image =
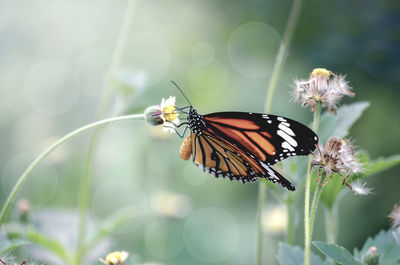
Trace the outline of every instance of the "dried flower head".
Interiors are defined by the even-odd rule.
[[[400,209],[398,205],[399,204],[395,204],[392,211],[388,216],[388,217],[391,222],[392,228],[400,227]]]
[[[356,173],[360,173],[362,169],[361,165],[355,155],[354,148],[348,139],[343,139],[336,137],[331,137],[326,143],[321,152],[321,148],[318,146],[318,151],[316,155],[314,155],[312,163],[325,171],[328,176],[332,177],[332,174],[335,173],[342,175],[344,178],[343,184],[345,184],[351,188],[351,187],[346,181],[347,177],[352,174]]]
[[[147,108],[144,113],[145,120],[152,125],[159,125],[163,124],[164,131],[168,131],[171,133],[175,133],[175,126],[179,124],[179,113],[176,109],[175,103],[176,99],[172,95],[167,99],[162,98],[161,104],[156,106],[151,106]]]
[[[332,110],[336,113],[336,106],[342,97],[346,95],[354,97],[354,93],[349,90],[351,89],[348,84],[343,75],[337,75],[326,69],[322,68],[317,68],[312,71],[308,80],[304,80],[298,79],[294,80],[295,87],[293,95],[294,100],[301,103],[303,107],[310,107],[311,111],[314,111],[316,103],[320,102],[324,106],[328,107],[328,111]]]
[[[364,195],[364,196],[368,195],[372,193],[372,188],[366,187],[366,184],[368,183],[362,183],[359,181],[357,181],[351,184],[352,190],[355,195]]]
[[[127,252],[123,251],[117,251],[110,253],[107,255],[105,260],[101,259],[99,260],[103,263],[107,265],[125,265],[125,261],[126,261],[129,255]]]

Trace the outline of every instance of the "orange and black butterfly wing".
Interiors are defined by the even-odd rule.
[[[206,131],[232,144],[238,149],[245,151],[252,158],[268,165],[272,165],[290,156],[307,155],[315,150],[318,139],[317,135],[310,129],[306,126],[296,121],[279,116],[263,114],[238,112],[221,112],[204,115]]]
[[[259,178],[264,178],[274,182],[278,182],[283,186],[293,191],[295,188],[291,183],[274,170],[261,161],[258,160],[251,157],[251,155],[242,149],[238,149],[235,145],[215,135],[205,131],[200,135],[191,134],[191,151],[193,156],[193,160],[196,165],[202,167],[204,171],[218,177],[228,178],[231,180],[235,180],[242,181],[243,183],[256,181]]]

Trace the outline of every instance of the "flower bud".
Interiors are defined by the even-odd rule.
[[[162,118],[162,111],[159,106],[150,106],[145,109],[144,114],[145,120],[150,124],[154,126],[163,124],[164,122],[164,120]]]
[[[379,263],[380,255],[378,251],[377,247],[373,246],[368,249],[368,250],[363,256],[363,262],[367,265],[378,265]]]

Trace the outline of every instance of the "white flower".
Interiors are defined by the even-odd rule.
[[[117,251],[110,253],[107,255],[105,260],[101,259],[99,260],[103,263],[107,265],[124,265],[129,255],[128,252],[122,251]]]
[[[164,122],[164,131],[170,131],[168,132],[173,133],[175,132],[174,125],[178,125],[179,123],[179,114],[176,110],[176,108],[175,104],[176,98],[172,96],[165,100],[163,97],[160,106],[160,108],[162,113],[160,117]]]
[[[336,75],[330,71],[326,69],[322,68],[317,68],[312,71],[308,80],[302,80],[298,79],[294,80],[295,88],[293,94],[294,100],[300,102],[303,107],[310,107],[311,110],[314,111],[316,102],[321,102],[323,106],[327,106],[329,111],[333,110],[336,115],[336,105],[344,95],[354,96],[354,93],[350,91],[350,88],[347,82],[342,75]]]
[[[175,133],[175,126],[179,124],[179,113],[176,109],[175,102],[175,97],[171,96],[167,99],[162,98],[161,104],[156,106],[151,106],[147,108],[144,112],[144,116],[146,121],[150,124],[156,126],[154,125],[159,125],[163,124],[164,131],[168,131],[171,133]]]
[[[368,195],[372,193],[372,188],[371,188],[364,186],[368,183],[362,183],[359,181],[354,182],[356,183],[352,183],[352,191],[353,191],[355,195],[364,195],[364,196]]]

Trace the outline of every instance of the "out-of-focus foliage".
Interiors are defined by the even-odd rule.
[[[292,1],[211,1],[147,1],[135,0],[128,37],[119,65],[111,77],[107,75],[127,1],[121,0],[79,1],[81,0],[0,1],[0,205],[2,205],[16,179],[37,153],[71,130],[94,120],[105,86],[109,86],[108,98],[111,103],[106,116],[129,112],[142,112],[145,107],[159,103],[162,97],[176,94],[180,107],[188,104],[168,80],[176,80],[200,113],[229,110],[262,112],[269,78]],[[178,153],[181,140],[138,122],[126,122],[110,125],[103,130],[94,157],[90,206],[94,230],[90,234],[92,240],[107,238],[101,252],[94,253],[87,260],[96,260],[109,250],[123,249],[131,253],[130,263],[190,264],[199,265],[208,262],[221,265],[250,264],[253,260],[257,185],[236,183],[214,178],[202,172],[191,163],[179,159]],[[400,93],[398,89],[400,70],[398,28],[399,6],[395,0],[353,2],[339,1],[304,1],[301,15],[273,103],[272,112],[298,120],[306,124],[311,120],[311,113],[288,101],[293,77],[306,77],[314,67],[325,67],[335,72],[346,74],[356,94],[355,99],[345,99],[344,103],[363,100],[370,102],[370,106],[349,132],[350,137],[363,150],[367,150],[372,161],[379,157],[390,157],[398,152],[400,124],[398,120]],[[31,204],[31,216],[39,215],[42,209],[62,207],[47,218],[67,218],[65,212],[76,212],[79,182],[84,170],[90,133],[62,146],[35,170],[17,197],[28,198]],[[400,200],[396,187],[400,185],[398,166],[369,178],[370,185],[374,187],[374,194],[366,198],[345,199],[346,203],[339,204],[340,226],[337,243],[349,249],[362,244],[368,236],[389,225],[385,218],[394,204]],[[58,226],[72,237],[65,237],[49,226],[39,231],[50,240],[57,240],[72,254],[77,236],[76,214],[73,224]],[[284,175],[299,186],[304,178],[306,159],[292,159],[292,163],[283,164]],[[268,264],[277,264],[278,242],[283,236],[266,232],[263,252]],[[301,225],[303,205],[292,202],[295,210],[294,243],[301,246],[303,239]],[[158,204],[159,194],[165,192],[183,197],[185,207],[176,209],[169,204]],[[40,259],[48,255],[39,248],[18,248],[12,252],[20,259],[35,254]],[[129,209],[149,209],[154,214],[121,213],[120,209]],[[324,239],[323,227],[316,222],[316,239]],[[278,193],[293,202],[293,194],[284,193],[282,187],[274,186]],[[368,217],[354,225],[354,213]],[[274,196],[267,196],[267,206],[277,204]],[[18,212],[9,213],[8,221],[17,220]],[[126,214],[132,218],[120,225]],[[22,242],[14,238],[0,242]],[[36,229],[41,224],[30,220]]]

